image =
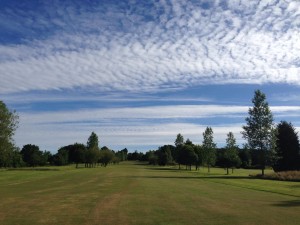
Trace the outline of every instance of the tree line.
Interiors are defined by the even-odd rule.
[[[211,166],[225,167],[228,175],[230,168],[236,168],[240,167],[247,168],[260,168],[263,176],[266,167],[272,167],[274,171],[300,170],[300,148],[298,135],[292,123],[286,121],[282,121],[275,126],[272,113],[266,100],[266,95],[259,90],[256,90],[252,99],[253,107],[249,108],[248,115],[246,119],[246,124],[243,128],[242,134],[246,142],[241,149],[236,143],[236,140],[232,132],[227,133],[226,146],[223,148],[217,148],[216,144],[213,140],[213,131],[211,127],[207,127],[203,134],[203,141],[201,145],[195,145],[188,139],[184,142],[184,137],[180,134],[177,135],[174,145],[164,145],[157,150],[145,152],[145,154],[136,152],[127,156],[136,160],[148,161],[150,164],[163,165],[170,165],[174,164],[185,165],[187,169],[191,169],[193,164],[197,170],[201,166],[207,166],[209,171]]]
[[[84,162],[85,167],[94,167],[98,165],[106,166],[110,163],[115,163],[126,160],[142,160],[147,161],[151,164],[163,165],[178,164],[180,169],[183,164],[187,169],[191,169],[193,165],[197,170],[202,166],[207,166],[208,172],[212,166],[221,166],[227,169],[227,173],[229,173],[229,168],[243,167],[248,168],[252,166],[259,167],[264,175],[265,166],[272,166],[275,171],[300,170],[300,148],[298,135],[292,123],[282,120],[279,124],[275,125],[272,113],[266,100],[266,95],[257,89],[252,100],[253,106],[249,108],[248,115],[246,118],[246,123],[243,127],[242,135],[246,142],[241,149],[236,143],[236,140],[232,132],[228,132],[225,147],[218,149],[213,136],[213,128],[207,127],[203,133],[203,141],[201,145],[195,145],[188,138],[185,142],[183,135],[178,134],[173,145],[165,145],[156,150],[140,153],[137,152],[129,153],[126,148],[120,151],[113,151],[106,147],[99,148],[99,143],[98,136],[92,131],[86,145],[77,143],[62,147],[53,155],[48,151],[41,151],[38,146],[30,144],[26,145],[20,150],[13,142],[13,135],[18,126],[18,116],[15,111],[10,111],[2,101],[0,101],[0,167],[38,166],[45,165],[65,165],[73,163],[77,165]]]

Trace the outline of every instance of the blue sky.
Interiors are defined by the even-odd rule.
[[[300,121],[300,1],[276,1],[218,0],[214,1],[190,0],[185,1],[173,0],[133,0],[69,1],[1,0],[0,5],[0,99],[6,103],[9,108],[17,110],[20,117],[20,124],[15,136],[15,142],[20,147],[27,143],[39,145],[41,149],[55,152],[59,147],[77,142],[85,143],[92,130],[98,134],[101,146],[105,145],[115,150],[127,147],[130,151],[155,149],[164,144],[173,144],[178,132],[195,143],[202,143],[202,134],[206,126],[211,126],[214,131],[215,140],[219,147],[223,146],[228,132],[233,131],[240,145],[245,142],[240,135],[255,89],[261,89],[266,95],[276,122],[286,120],[293,123],[298,130]]]

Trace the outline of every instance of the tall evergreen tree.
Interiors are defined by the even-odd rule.
[[[216,145],[213,140],[213,131],[211,127],[207,127],[204,133],[203,134],[203,140],[202,147],[204,151],[204,161],[207,165],[208,168],[208,172],[210,172],[210,167],[214,165],[215,165],[216,159]]]
[[[277,134],[276,151],[277,161],[273,167],[275,171],[282,171],[295,170],[300,169],[300,153],[299,140],[298,135],[294,128],[292,124],[285,121],[281,121],[277,126]]]
[[[248,113],[249,115],[246,119],[247,125],[243,126],[244,131],[242,133],[243,137],[248,140],[247,141],[250,148],[260,151],[260,162],[262,171],[262,175],[264,175],[265,166],[266,166],[267,156],[266,152],[271,149],[272,140],[273,116],[269,107],[265,94],[260,91],[261,90],[256,90],[253,99],[252,98],[253,107],[249,109]]]

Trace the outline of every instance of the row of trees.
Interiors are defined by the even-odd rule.
[[[266,166],[272,166],[275,171],[300,170],[300,151],[298,135],[293,125],[285,121],[281,121],[277,126],[275,126],[272,114],[265,96],[261,91],[257,90],[252,101],[253,107],[249,108],[249,115],[246,119],[247,124],[243,128],[242,134],[247,142],[242,149],[239,149],[232,131],[227,134],[226,144],[225,148],[217,149],[213,139],[213,131],[211,127],[207,127],[203,135],[203,140],[202,145],[194,145],[188,138],[185,143],[182,135],[178,134],[175,142],[175,146],[167,145],[161,147],[155,151],[149,151],[143,156],[139,155],[141,159],[149,160],[149,163],[154,164],[163,165],[176,163],[186,165],[186,167],[191,169],[192,164],[196,166],[196,169],[203,165],[207,166],[209,171],[211,166],[217,165],[226,168],[228,174],[228,169],[241,166],[248,167],[252,165],[261,168],[263,176]]]
[[[213,140],[213,131],[211,127],[207,127],[203,135],[203,140],[202,145],[195,145],[188,139],[184,142],[183,136],[179,133],[175,141],[175,146],[167,145],[161,147],[156,151],[150,151],[145,154],[135,152],[128,155],[128,159],[147,158],[150,163],[162,165],[173,163],[177,163],[190,168],[194,165],[198,168],[202,165],[206,165],[209,171],[211,166],[218,164],[228,168],[246,164],[245,159],[250,151],[251,160],[256,162],[262,170],[263,175],[266,166],[271,165],[275,171],[290,170],[300,170],[300,164],[299,137],[292,124],[284,121],[275,126],[273,117],[264,93],[257,89],[252,100],[253,107],[249,108],[249,115],[246,119],[246,124],[243,128],[242,134],[247,142],[241,152],[236,144],[236,140],[232,132],[227,133],[226,145],[224,149],[217,151],[216,144]],[[107,147],[99,148],[98,136],[93,132],[89,138],[86,145],[76,143],[60,148],[55,155],[51,155],[51,153],[46,151],[42,152],[36,145],[25,145],[21,151],[14,145],[12,138],[17,127],[18,123],[18,117],[15,111],[9,111],[4,103],[0,100],[0,167],[14,167],[26,164],[28,166],[43,165],[49,163],[57,165],[63,165],[71,163],[85,163],[86,167],[92,167],[98,164],[106,165],[111,162],[116,162],[127,159],[127,149],[117,152],[111,151]]]

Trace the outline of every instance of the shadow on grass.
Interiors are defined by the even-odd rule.
[[[11,168],[7,169],[7,171],[59,171],[59,169],[53,168]]]
[[[284,207],[300,207],[300,200],[292,200],[288,201],[282,201],[278,203],[274,204],[275,206]]]
[[[255,179],[255,178],[247,176],[238,176],[216,175],[210,175],[212,176],[207,175],[201,176],[201,175],[199,176],[130,176],[133,178],[141,178],[158,179],[233,179]]]

